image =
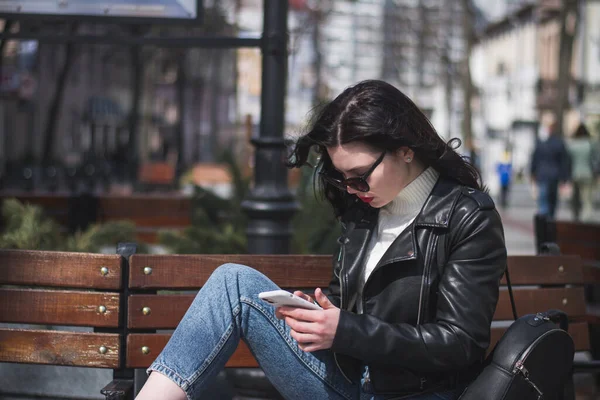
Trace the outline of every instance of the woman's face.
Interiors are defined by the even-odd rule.
[[[392,201],[402,189],[418,176],[424,170],[415,159],[413,150],[404,147],[395,152],[387,152],[379,165],[375,168],[367,179],[370,188],[369,192],[360,192],[347,186],[348,193],[358,196],[363,201],[375,208],[383,207]],[[361,142],[351,142],[339,146],[326,148],[335,169],[341,173],[344,178],[359,177],[365,174],[376,162],[383,152]]]

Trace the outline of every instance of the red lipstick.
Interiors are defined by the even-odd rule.
[[[374,198],[372,197],[360,197],[359,195],[360,200],[361,200],[366,203],[368,203],[372,202]]]

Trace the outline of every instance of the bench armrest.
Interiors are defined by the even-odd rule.
[[[106,400],[133,400],[133,390],[134,384],[133,380],[115,379],[107,385],[102,389],[101,388],[101,393],[105,396]]]
[[[600,373],[600,360],[591,360],[589,361],[577,361],[573,362],[573,372],[577,373],[578,372],[596,373]]]

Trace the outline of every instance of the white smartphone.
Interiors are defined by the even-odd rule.
[[[321,310],[322,308],[318,305],[314,303],[308,301],[287,291],[283,290],[276,290],[272,291],[264,292],[259,293],[258,297],[264,301],[276,307],[286,306],[291,307],[295,307],[308,309],[313,310]]]

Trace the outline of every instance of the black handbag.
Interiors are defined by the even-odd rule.
[[[572,338],[568,333],[568,317],[563,311],[553,310],[527,315],[517,318],[517,314],[507,269],[505,274],[515,320],[503,335],[487,358],[482,371],[463,393],[459,400],[555,400],[563,399],[565,388],[572,378],[572,366],[575,349]]]

